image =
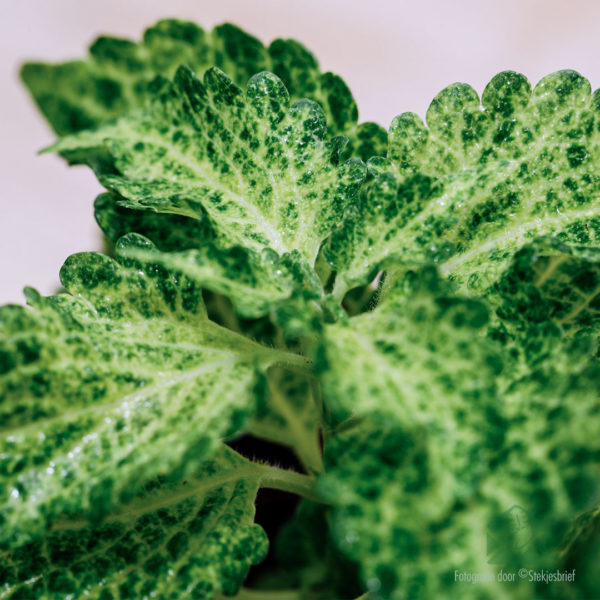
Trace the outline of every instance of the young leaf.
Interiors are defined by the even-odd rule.
[[[140,43],[102,36],[91,45],[89,58],[60,64],[30,63],[23,65],[21,76],[38,105],[58,135],[66,135],[86,129],[93,129],[142,106],[147,98],[148,84],[158,75],[171,78],[180,64],[186,64],[200,76],[211,66],[221,68],[238,86],[245,86],[251,76],[261,71],[271,71],[280,77],[290,92],[293,101],[306,97],[318,102],[325,111],[328,125],[333,133],[349,136],[356,155],[364,158],[385,152],[386,137],[384,129],[374,123],[357,124],[358,111],[351,93],[342,79],[331,73],[323,73],[311,52],[294,40],[277,39],[267,48],[257,39],[231,24],[219,25],[209,32],[192,23],[174,20],[162,20],[146,31]]]
[[[219,235],[220,243],[225,246],[241,245],[259,251],[268,246],[280,254],[297,250],[308,262],[314,263],[321,243],[341,220],[345,207],[353,198],[364,177],[364,163],[353,159],[338,167],[334,163],[344,142],[338,138],[328,142],[324,114],[317,104],[303,99],[289,107],[289,95],[281,80],[269,73],[258,74],[250,80],[246,94],[217,68],[208,69],[202,83],[188,67],[180,67],[172,84],[164,82],[155,92],[151,106],[91,132],[84,132],[62,139],[50,149],[68,154],[95,153],[103,146],[113,157],[116,174],[99,173],[100,182],[124,197],[124,206],[198,218],[206,211]]]
[[[85,515],[92,521],[98,520],[137,491],[139,486],[155,475],[182,476],[212,453],[219,439],[237,433],[254,410],[262,389],[260,371],[279,360],[281,354],[208,321],[198,286],[184,277],[172,275],[158,265],[121,264],[100,254],[84,253],[71,256],[61,270],[61,281],[69,293],[43,298],[31,290],[27,293],[32,309],[11,305],[0,308],[0,484],[2,492],[0,543],[19,544],[44,531],[60,516]]]
[[[66,518],[55,521],[42,538],[9,551],[0,552],[0,596],[7,599],[86,598],[100,600],[131,600],[148,597],[173,598],[189,597],[211,599],[219,592],[232,596],[238,591],[251,565],[264,559],[268,542],[262,529],[254,523],[254,504],[260,472],[254,464],[250,463],[226,447],[222,447],[215,457],[198,465],[186,478],[159,477],[147,484],[140,494],[125,505],[107,515],[102,524],[91,524],[84,518]]]
[[[405,113],[395,118],[390,126],[387,159],[373,158],[368,163],[374,178],[328,248],[328,257],[338,271],[338,298],[351,286],[363,283],[390,259],[416,264],[433,261],[440,264],[441,272],[474,291],[484,291],[504,269],[516,250],[529,240],[541,235],[553,235],[562,241],[585,245],[596,245],[600,237],[600,179],[597,173],[600,164],[599,127],[600,94],[591,94],[589,82],[574,71],[561,71],[543,78],[531,93],[530,83],[521,75],[509,71],[498,74],[487,86],[480,102],[476,92],[466,84],[453,84],[436,96],[427,112],[427,128],[416,114]]]

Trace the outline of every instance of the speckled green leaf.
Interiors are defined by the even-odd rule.
[[[287,254],[280,258],[276,253],[266,247],[261,253],[239,247],[223,250],[213,245],[206,245],[199,249],[192,249],[182,252],[161,253],[148,239],[136,234],[129,234],[118,241],[116,250],[122,255],[142,264],[159,264],[170,272],[180,273],[199,287],[223,294],[231,300],[238,315],[248,318],[257,318],[268,314],[294,294],[303,294],[308,298],[319,299],[323,294],[320,282],[310,267],[304,263],[297,252]]]
[[[486,307],[478,301],[459,298],[452,294],[447,284],[440,279],[432,267],[419,272],[410,272],[397,283],[376,309],[325,327],[319,361],[322,374],[324,402],[340,420],[352,414],[378,414],[386,417],[426,422],[433,419],[441,419],[449,411],[464,410],[468,416],[467,407],[473,402],[486,402],[493,396],[494,378],[501,365],[497,353],[485,339],[485,325],[489,319]]]
[[[434,521],[442,519],[455,504],[471,494],[484,474],[476,457],[489,454],[502,439],[501,422],[494,381],[499,368],[498,354],[484,336],[488,315],[484,304],[455,297],[432,269],[409,273],[397,283],[375,310],[326,327],[320,361],[323,385],[323,401],[338,421],[350,417],[356,421],[349,434],[339,434],[329,442],[325,475],[323,480],[324,492],[335,503],[354,498],[351,509],[361,518],[368,514],[361,523],[371,530],[359,552],[348,552],[349,557],[361,563],[365,582],[374,578],[381,582],[383,598],[391,599],[396,586],[396,566],[387,580],[391,562],[407,562],[410,551],[402,547],[401,532],[408,515],[403,508],[392,508],[395,501],[408,509],[411,492],[416,497],[424,487],[430,492],[419,497],[418,511],[410,517],[416,525],[425,518]],[[372,518],[381,507],[370,508],[386,490],[385,479],[405,461],[416,463],[407,474],[406,489],[399,480],[391,492],[395,497],[384,510],[385,520]],[[340,531],[334,523],[334,535],[344,552],[353,544],[353,531]],[[340,462],[355,475],[335,473]],[[436,479],[427,486],[428,472],[435,473]],[[393,542],[387,538],[395,529],[400,532]],[[378,536],[384,536],[380,547],[383,557],[376,547]],[[352,452],[352,459],[344,464],[346,452]],[[381,481],[377,475],[380,469],[386,473]],[[352,477],[352,482],[344,483],[345,477]],[[358,473],[371,460],[370,467]],[[365,488],[365,497],[358,501]],[[388,547],[395,544],[399,550]],[[369,583],[373,591],[379,590]]]
[[[344,140],[338,138],[329,141],[323,113],[317,104],[306,99],[289,106],[289,96],[283,84],[275,75],[264,72],[252,78],[245,93],[217,68],[207,70],[202,83],[186,66],[178,70],[173,84],[164,82],[156,90],[152,106],[91,132],[83,132],[59,141],[52,149],[66,154],[88,152],[104,146],[112,155],[117,174],[100,174],[101,183],[124,197],[124,206],[199,218],[206,211],[218,234],[222,245],[241,245],[259,251],[268,246],[280,254],[297,250],[310,262],[314,262],[321,243],[341,220],[345,207],[353,198],[364,177],[364,164],[354,158],[340,166],[335,164]]]
[[[96,221],[108,239],[113,243],[123,236],[130,233],[138,233],[148,238],[162,251],[178,251],[204,247],[214,242],[215,236],[214,230],[207,215],[202,214],[196,218],[185,217],[178,215],[163,214],[145,210],[133,210],[120,205],[120,197],[111,193],[103,193],[98,196],[94,203],[94,213]]]
[[[56,522],[42,539],[0,554],[0,596],[4,599],[44,599],[85,598],[100,600],[135,600],[152,597],[176,600],[185,597],[209,600],[215,597],[215,591],[234,596],[247,574],[249,567],[263,559],[267,548],[266,536],[260,527],[254,524],[254,501],[258,485],[257,467],[224,447],[214,458],[201,464],[185,479],[157,478],[148,483],[143,491],[129,503],[108,515],[102,524],[91,526],[84,520],[63,519]]]
[[[514,252],[529,240],[542,235],[555,235],[560,241],[597,247],[600,237],[600,148],[599,143],[600,105],[598,93],[591,94],[589,82],[574,71],[561,71],[543,78],[533,91],[524,76],[509,71],[498,74],[487,86],[480,101],[476,91],[464,84],[452,84],[434,99],[426,114],[427,127],[414,113],[405,113],[395,118],[390,126],[387,159],[374,158],[368,163],[374,177],[342,228],[336,234],[328,250],[328,257],[340,273],[336,287],[340,298],[349,287],[363,283],[391,258],[413,265],[432,261],[440,264],[441,272],[473,291],[483,291],[506,267]]]
[[[505,326],[518,331],[526,331],[530,326],[550,321],[556,323],[569,335],[589,335],[597,337],[600,331],[600,249],[565,245],[552,238],[541,238],[519,250],[515,255],[511,265],[486,296],[497,308],[497,314]]]
[[[382,599],[450,597],[460,599],[533,598],[546,592],[519,578],[515,584],[456,582],[456,573],[496,573],[501,567],[555,569],[561,565],[560,546],[573,518],[597,502],[600,485],[600,368],[585,338],[570,343],[556,325],[543,322],[534,338],[533,320],[525,335],[515,338],[510,348],[486,339],[487,310],[479,302],[457,298],[430,270],[399,278],[376,309],[326,327],[321,358],[324,401],[339,419],[346,417],[325,448],[325,473],[321,478],[319,492],[334,505],[331,533],[336,544],[351,559],[360,564],[365,590]],[[525,516],[528,526],[512,535],[511,521]],[[569,597],[560,586],[553,598]]]
[[[276,73],[287,86],[293,101],[306,97],[319,102],[325,111],[328,125],[334,133],[347,135],[351,138],[355,153],[364,158],[385,152],[385,131],[373,122],[357,126],[358,114],[356,104],[347,86],[340,77],[331,73],[322,73],[317,61],[310,51],[294,40],[277,39],[267,49],[259,40],[230,24],[219,25],[209,32],[192,23],[174,20],[162,20],[147,30],[140,43],[102,36],[91,45],[89,58],[60,64],[30,63],[24,65],[21,74],[34,99],[56,132],[61,135],[97,127],[142,105],[147,97],[148,84],[158,75],[172,77],[180,64],[186,64],[200,76],[210,66],[217,66],[231,77],[239,86],[245,86],[249,78],[256,73],[266,70]]]
[[[261,386],[260,371],[279,361],[282,354],[221,327],[207,320],[198,285],[184,276],[170,274],[157,264],[125,266],[101,254],[84,253],[71,256],[61,270],[61,280],[68,293],[42,298],[31,289],[27,296],[32,308],[10,305],[0,308],[0,514],[0,544],[22,542],[46,529],[59,515],[86,514],[92,521],[103,516],[152,476],[185,474],[213,451],[220,439],[239,431],[255,409]]]
[[[368,417],[330,440],[325,452],[326,473],[320,481],[320,492],[334,504],[331,534],[341,551],[360,564],[365,588],[373,592],[373,597],[386,599],[450,597],[460,599],[535,598],[582,598],[577,583],[556,584],[550,594],[547,583],[534,584],[517,576],[519,568],[555,570],[563,565],[559,551],[571,520],[596,501],[600,482],[598,466],[600,462],[600,367],[582,350],[555,340],[553,353],[533,367],[492,403],[473,399],[466,408],[450,394],[429,405],[426,419],[415,419],[419,412],[403,403],[398,418],[375,422]],[[492,582],[456,581],[457,573],[492,574]],[[515,583],[497,583],[499,569],[515,573]]]

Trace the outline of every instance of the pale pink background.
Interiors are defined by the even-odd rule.
[[[590,79],[593,88],[600,87],[600,1],[506,0],[496,2],[481,0],[429,0],[405,1],[358,0],[296,1],[274,0],[152,1],[133,0],[1,0],[0,41],[0,250],[0,303],[22,301],[21,287],[31,284],[47,295],[58,286],[58,271],[66,256],[75,251],[100,249],[100,238],[92,216],[92,202],[100,188],[86,168],[68,168],[54,156],[36,156],[36,151],[54,138],[16,78],[17,66],[26,59],[61,60],[82,55],[89,42],[101,32],[138,38],[144,28],[163,16],[191,19],[208,28],[225,21],[232,21],[267,42],[277,37],[296,37],[317,54],[323,68],[341,74],[356,95],[362,120],[376,120],[387,127],[393,116],[409,109],[423,115],[431,99],[443,86],[456,81],[468,82],[480,92],[496,72],[509,68],[525,73],[534,84],[545,74],[564,68],[574,68]]]

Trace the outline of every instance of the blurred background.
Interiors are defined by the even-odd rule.
[[[277,37],[295,37],[315,53],[323,68],[342,75],[357,99],[361,121],[374,120],[387,127],[394,115],[411,110],[423,116],[431,99],[445,86],[456,81],[468,82],[481,94],[487,82],[499,71],[509,68],[524,73],[534,85],[543,76],[558,69],[573,68],[587,77],[594,89],[600,86],[600,2],[592,0],[452,0],[418,0],[305,0],[298,2],[275,0],[160,0],[19,0],[1,0],[0,41],[0,223],[0,303],[23,302],[22,287],[30,284],[46,295],[58,289],[58,271],[65,258],[72,252],[101,249],[102,241],[92,214],[92,203],[100,188],[87,167],[68,168],[57,156],[36,156],[37,151],[55,139],[17,78],[19,65],[26,60],[60,61],[82,56],[92,39],[103,33],[139,39],[144,28],[165,17],[193,20],[207,29],[226,21],[235,23],[267,44]]]

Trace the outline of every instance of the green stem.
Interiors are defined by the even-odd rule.
[[[267,357],[272,365],[277,364],[279,365],[292,367],[300,369],[304,373],[311,368],[312,362],[310,359],[300,354],[278,349],[273,349],[268,351]]]
[[[347,293],[348,289],[347,285],[344,279],[338,274],[336,277],[335,281],[331,295],[336,301],[340,306],[342,302],[346,293]]]
[[[315,493],[315,485],[316,481],[314,477],[277,467],[262,464],[261,468],[262,474],[260,475],[259,482],[260,487],[280,490],[299,495],[312,501],[321,503],[324,501]]]
[[[287,435],[279,439],[280,443],[288,444],[295,452],[305,469],[309,473],[321,473],[323,469],[323,464],[317,429],[312,427],[306,427],[304,423],[303,412],[292,406],[280,388],[284,379],[291,369],[286,370],[272,370],[269,374],[269,389],[270,393],[269,400],[277,413],[283,417],[287,424]],[[314,405],[313,382],[309,378],[309,397],[304,398],[307,404]]]

